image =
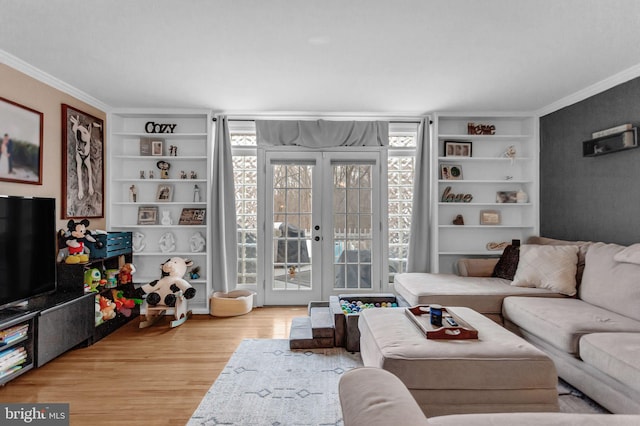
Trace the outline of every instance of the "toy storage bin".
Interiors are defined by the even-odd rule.
[[[220,292],[214,292],[214,293],[210,300],[210,315],[220,317],[236,316],[245,314],[251,311],[253,306],[253,299],[255,292],[244,290],[235,290],[228,293]]]

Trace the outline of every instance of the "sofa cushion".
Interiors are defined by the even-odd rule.
[[[593,305],[587,303],[578,299],[568,298],[559,299],[554,298],[509,297],[504,300],[503,307],[503,313],[505,320],[512,322],[525,331],[536,336],[562,351],[576,355],[578,351],[578,342],[583,335],[598,332],[640,332],[640,322]]]
[[[617,262],[621,262],[632,263],[640,265],[640,244],[634,244],[615,254],[614,258]]]
[[[590,247],[587,253],[585,269],[582,284],[579,291],[579,297],[589,303],[618,313],[640,321],[640,265],[623,262],[618,262],[614,259],[617,254],[625,250],[624,246],[614,244],[594,243]]]
[[[444,306],[465,306],[484,314],[502,314],[502,300],[507,296],[519,295],[524,296],[565,297],[560,294],[545,289],[517,287],[511,286],[509,280],[487,277],[463,277],[452,274],[404,273],[395,275],[394,284],[394,289],[397,294],[402,297],[411,305],[438,303]]]
[[[594,367],[624,384],[640,392],[640,357],[637,356],[640,352],[640,333],[594,333],[581,337],[579,344],[579,354],[581,359],[586,363]]]
[[[520,249],[520,258],[515,275],[511,284],[515,286],[544,288],[570,296],[576,295],[576,274],[578,258],[578,247],[570,245],[562,246],[524,245]]]
[[[519,260],[519,246],[512,245],[508,245],[504,250],[500,258],[496,264],[494,268],[492,276],[509,280],[513,280],[518,266]]]
[[[527,239],[527,244],[548,245],[574,245],[579,248],[577,269],[576,274],[576,278],[577,286],[580,286],[585,265],[586,254],[589,247],[592,243],[587,241],[576,241],[562,240],[544,237],[534,236]]]
[[[448,426],[511,426],[515,425],[522,426],[565,426],[569,425],[592,426],[636,426],[640,420],[640,415],[624,415],[564,413],[504,413],[486,414],[482,413],[480,414],[469,414],[442,416],[429,418],[429,425]]]

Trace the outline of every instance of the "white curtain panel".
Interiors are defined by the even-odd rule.
[[[297,121],[289,120],[256,120],[257,143],[261,146],[296,146],[319,149],[342,146],[388,146],[388,121],[338,121],[316,120]]]
[[[407,272],[429,272],[430,263],[429,242],[429,219],[430,215],[429,206],[429,185],[430,180],[429,141],[430,118],[421,120],[418,133],[414,182],[413,197],[413,204],[410,231],[410,235],[408,251],[407,268]]]
[[[227,116],[217,116],[213,155],[213,172],[211,190],[211,204],[212,208],[211,221],[211,240],[212,244],[211,279],[213,290],[227,292],[236,287],[237,281],[237,224],[235,206],[235,197],[231,142]]]

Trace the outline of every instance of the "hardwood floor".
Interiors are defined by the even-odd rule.
[[[72,350],[39,368],[30,371],[0,388],[0,402],[44,403],[70,403],[70,425],[184,425],[188,420],[241,341],[246,338],[288,338],[292,318],[307,315],[307,306],[294,307],[272,307],[256,308],[246,315],[227,318],[217,318],[206,315],[194,315],[182,325],[173,329],[168,328],[169,317],[147,329],[138,329],[139,319],[134,320],[92,346]]]

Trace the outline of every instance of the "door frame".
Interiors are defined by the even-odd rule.
[[[372,262],[371,269],[372,289],[345,289],[333,290],[333,285],[329,286],[321,281],[327,277],[320,276],[320,293],[315,300],[329,300],[329,296],[344,293],[364,293],[381,292],[388,288],[385,272],[389,267],[383,240],[388,228],[386,221],[387,211],[383,208],[387,201],[386,185],[386,166],[387,152],[386,147],[350,147],[332,148],[321,151],[297,147],[257,147],[258,187],[258,233],[257,250],[258,254],[257,265],[257,301],[259,305],[267,305],[267,280],[273,279],[273,262],[268,253],[266,244],[273,244],[273,229],[267,229],[267,204],[271,190],[267,188],[267,167],[270,167],[269,160],[272,155],[285,156],[291,159],[308,160],[310,155],[318,155],[321,161],[316,164],[321,173],[314,173],[314,189],[317,174],[325,176],[324,182],[319,182],[321,200],[331,200],[333,188],[331,184],[332,175],[331,171],[332,159],[347,163],[349,160],[360,161],[364,158],[375,161],[374,166],[376,170],[372,184]],[[312,257],[321,256],[320,267],[313,266],[320,274],[324,271],[333,271],[333,256],[321,254],[333,253],[333,230],[327,239],[324,231],[332,229],[333,218],[331,214],[320,214],[321,222],[321,242],[322,247],[317,250],[312,250]],[[312,208],[314,216],[316,207],[320,207],[323,203],[313,202]],[[281,304],[286,304],[284,299]]]

